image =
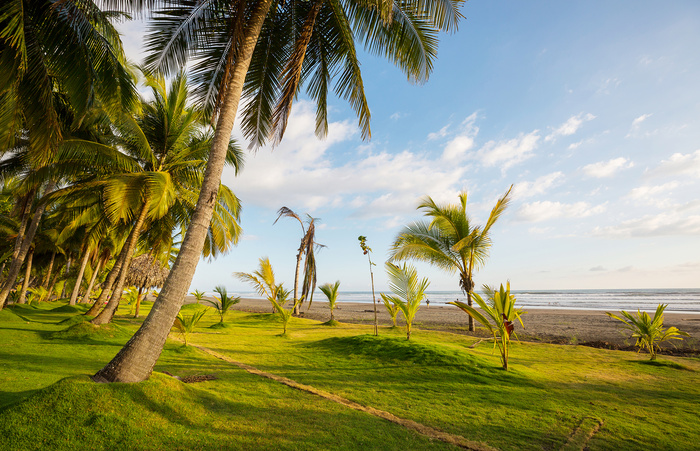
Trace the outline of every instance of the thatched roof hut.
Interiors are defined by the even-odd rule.
[[[160,262],[155,261],[146,254],[133,258],[125,280],[125,286],[132,286],[148,288],[161,288],[169,274],[169,269],[162,266]]]

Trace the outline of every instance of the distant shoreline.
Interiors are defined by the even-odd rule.
[[[601,310],[591,310],[552,308],[528,308],[528,313],[523,315],[524,331],[518,322],[515,330],[521,340],[560,343],[606,342],[622,347],[634,345],[634,340],[629,339],[629,333],[623,331],[620,322],[609,317]],[[468,316],[451,305],[438,304],[429,307],[422,305],[416,315],[413,326],[417,329],[441,330],[460,333],[467,333]],[[697,343],[700,339],[700,313],[681,312],[677,313],[665,312],[665,327],[674,326],[690,334],[691,338],[676,344],[680,347],[697,347]],[[373,324],[374,312],[372,303],[363,303],[343,302],[335,309],[334,318],[341,322],[364,324]],[[314,300],[309,310],[305,304],[302,317],[325,322],[331,318],[327,300]],[[271,306],[269,301],[262,299],[242,298],[240,303],[233,306],[235,310],[259,313],[271,313]],[[391,320],[383,304],[377,302],[378,323],[383,326],[391,326]],[[190,303],[195,302],[194,297],[188,296],[186,302]]]

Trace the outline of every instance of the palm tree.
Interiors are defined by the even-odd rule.
[[[242,128],[256,146],[274,134],[276,140],[281,139],[293,101],[303,83],[307,82],[309,95],[317,102],[316,132],[323,136],[327,130],[327,96],[331,79],[337,75],[336,93],[347,100],[358,115],[363,137],[370,138],[369,115],[354,39],[362,41],[371,52],[387,57],[406,73],[410,80],[420,82],[428,79],[437,50],[437,31],[455,29],[461,16],[458,9],[463,0],[430,0],[386,1],[326,0],[278,2],[273,0],[229,1],[210,0],[177,6],[156,16],[153,31],[147,39],[151,65],[171,73],[184,66],[188,57],[192,57],[194,77],[202,102],[216,124],[216,133],[195,213],[170,276],[160,293],[157,304],[140,329],[109,364],[95,375],[95,379],[110,381],[140,381],[148,378],[159,356],[171,325],[183,301],[193,277],[212,214],[225,159],[226,149],[242,97],[246,100]]]
[[[380,297],[381,297],[384,305],[391,318],[393,327],[397,327],[397,316],[399,312],[398,306],[393,302],[391,297],[384,293],[380,293]]]
[[[310,308],[317,282],[316,269],[316,265],[314,252],[315,248],[322,247],[326,247],[315,242],[315,223],[316,219],[307,214],[306,225],[296,213],[287,207],[281,207],[278,211],[278,216],[273,225],[283,216],[289,217],[295,219],[300,223],[302,230],[302,236],[300,246],[296,256],[297,262],[296,264],[293,295],[295,301],[299,299],[298,290],[299,275],[302,259],[305,255],[304,266],[304,279],[302,285],[302,289],[301,298],[308,299]],[[299,314],[298,305],[295,309],[294,314]]]
[[[178,225],[185,226],[189,223],[195,204],[212,138],[211,131],[203,130],[200,112],[187,106],[188,91],[185,77],[180,73],[168,86],[163,77],[146,77],[155,100],[141,104],[141,112],[135,118],[125,114],[116,120],[115,127],[117,134],[114,145],[76,139],[64,140],[60,153],[62,167],[81,165],[94,174],[92,178],[59,191],[56,196],[72,196],[100,192],[100,208],[93,209],[97,215],[106,215],[110,221],[128,224],[131,231],[117,261],[117,267],[108,276],[106,286],[113,284],[112,295],[105,309],[92,320],[93,324],[103,324],[111,320],[120,299],[126,272],[142,231],[148,223],[151,230],[156,221],[165,221],[165,230],[171,231]],[[240,209],[238,200],[227,187],[220,187],[216,201],[215,220],[207,235],[214,243],[209,247],[226,248],[231,241],[236,242],[240,229],[237,222]],[[238,170],[242,165],[241,153],[229,139],[227,150],[226,162]],[[103,290],[97,303],[101,304],[108,296],[110,290]],[[97,169],[104,166],[108,168],[100,173]]]
[[[407,340],[411,339],[411,326],[416,313],[420,309],[420,304],[425,298],[425,293],[430,283],[426,277],[419,281],[416,268],[405,264],[400,267],[390,262],[386,262],[385,268],[389,277],[390,289],[395,293],[395,297],[382,294],[395,305],[403,314],[406,322]]]
[[[372,267],[377,265],[371,261],[371,254],[372,250],[367,244],[367,240],[366,236],[359,236],[358,239],[359,243],[364,255],[367,255],[371,279],[372,296],[373,300],[374,312],[374,335],[378,337],[378,324],[377,309],[375,292],[374,287],[373,271]]]
[[[275,302],[278,298],[278,292],[283,284],[276,284],[274,272],[268,257],[259,258],[259,269],[252,273],[235,272],[233,275],[242,281],[251,284],[258,294],[266,298],[272,305],[274,313],[276,307]]]
[[[225,287],[223,286],[216,286],[213,290],[219,294],[219,296],[216,301],[212,301],[207,299],[204,301],[211,304],[217,311],[220,316],[220,322],[215,326],[220,327],[224,327],[224,317],[228,310],[234,305],[240,302],[241,299],[240,296],[234,297],[229,296]]]
[[[432,218],[431,222],[416,222],[404,228],[395,239],[390,251],[390,260],[397,261],[412,259],[425,262],[451,273],[458,272],[460,287],[467,297],[469,307],[473,305],[472,294],[474,286],[473,275],[486,262],[492,242],[490,235],[491,228],[500,217],[510,202],[511,186],[507,191],[496,203],[491,212],[485,225],[481,226],[473,224],[467,212],[467,191],[459,193],[460,204],[438,205],[431,197],[425,197],[417,207],[428,217]],[[474,331],[473,318],[469,315],[469,330]]]
[[[494,341],[494,348],[499,347],[501,362],[504,370],[508,371],[508,363],[510,344],[510,336],[515,333],[513,324],[516,319],[523,325],[521,315],[525,313],[519,308],[515,308],[516,298],[510,292],[510,283],[508,282],[505,289],[501,283],[500,289],[496,291],[487,286],[483,286],[488,294],[488,298],[485,302],[476,292],[473,296],[480,308],[480,311],[460,301],[448,302],[450,304],[455,305],[482,324],[493,335]]]
[[[334,310],[337,303],[340,281],[336,281],[334,284],[328,283],[321,285],[319,288],[326,296],[329,302],[329,306],[331,314],[329,324],[333,324],[335,322],[334,315]]]
[[[116,14],[102,12],[92,0],[67,0],[59,2],[48,0],[16,0],[5,3],[0,14],[0,48],[3,56],[0,60],[0,149],[12,148],[27,131],[30,137],[29,145],[35,162],[49,162],[65,131],[61,120],[60,105],[55,95],[57,85],[75,113],[77,125],[97,99],[113,113],[134,104],[137,98],[134,84],[126,63],[118,32],[109,22]]]
[[[645,349],[650,353],[650,360],[656,360],[657,352],[660,348],[660,343],[671,340],[681,340],[685,337],[691,337],[688,333],[679,330],[675,327],[663,328],[664,315],[664,311],[668,304],[659,304],[652,318],[647,312],[638,311],[636,316],[625,311],[621,311],[622,317],[609,312],[605,312],[609,316],[624,323],[624,328],[632,332],[631,338],[637,338],[636,345],[640,350]]]

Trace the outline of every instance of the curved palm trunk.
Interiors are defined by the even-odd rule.
[[[109,323],[112,319],[121,299],[125,280],[138,240],[142,228],[145,222],[149,208],[148,200],[144,205],[126,243],[122,252],[126,252],[116,285],[112,293],[110,300],[103,310],[91,321],[92,324],[99,325]]]
[[[245,79],[262,26],[273,0],[261,0],[251,15],[230,78],[219,115],[216,131],[200,193],[190,225],[183,240],[180,251],[167,279],[152,309],[140,328],[129,341],[111,361],[92,378],[96,381],[107,382],[136,382],[148,379],[161,353],[168,335],[186,295],[200,257],[215,204],[225,160],[228,144],[234,123]]]
[[[31,223],[24,236],[18,249],[16,249],[17,255],[12,259],[8,273],[8,275],[0,292],[0,310],[5,307],[10,291],[11,291],[33,241],[42,216],[47,206],[47,201],[39,203],[32,217]],[[54,182],[50,182],[46,189],[45,194],[52,192],[55,186]]]
[[[31,274],[32,265],[34,250],[34,248],[31,248],[28,255],[26,259],[26,267],[25,276],[23,282],[20,296],[18,302],[20,304],[26,304],[26,294],[28,289],[29,281]]]
[[[69,301],[69,305],[75,305],[77,301],[78,296],[80,287],[89,258],[91,253],[86,246],[83,257],[81,261],[75,284]]]
[[[65,298],[67,283],[68,280],[67,277],[68,274],[72,265],[72,258],[73,258],[72,254],[69,254],[63,273],[66,277],[63,284],[59,298],[61,299]]]
[[[123,247],[118,256],[103,285],[100,295],[89,310],[85,312],[84,316],[95,316],[100,310],[104,303],[107,299],[121,270],[123,262],[125,258],[124,248]]]
[[[300,246],[299,251],[297,255],[297,262],[295,274],[294,289],[294,302],[296,303],[298,299],[298,286],[300,267],[302,258],[303,250],[303,241]],[[298,316],[300,309],[299,305],[295,305],[294,308],[293,314]]]
[[[93,289],[97,277],[99,273],[107,262],[109,258],[109,253],[107,253],[99,260],[93,273],[85,293],[80,302],[83,303],[87,303],[89,300],[89,296]]]
[[[52,255],[48,269],[41,287],[48,289],[55,260],[56,254],[56,252],[53,252]]]
[[[368,259],[370,267],[371,283],[374,308],[374,335],[378,337],[378,324],[377,311],[376,298],[375,294],[374,285],[372,265],[371,259],[369,256],[369,252],[368,254]]]
[[[137,297],[135,307],[135,311],[134,318],[138,318],[140,313],[140,310],[141,298],[144,288],[145,287],[139,287],[138,294],[137,292]]]

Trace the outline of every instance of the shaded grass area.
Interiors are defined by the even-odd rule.
[[[293,318],[288,336],[280,338],[281,322],[273,315],[229,312],[224,329],[211,328],[220,318],[210,310],[189,340],[261,369],[421,423],[503,449],[559,449],[584,443],[588,449],[693,449],[698,445],[697,402],[700,397],[700,361],[696,358],[671,358],[648,364],[644,355],[583,347],[515,342],[511,354],[511,371],[503,371],[491,343],[470,337],[442,332],[416,330],[410,343],[401,329],[381,328],[379,337],[368,335],[372,327],[340,323],[331,329],[315,321]],[[105,449],[441,449],[449,446],[427,439],[401,427],[260,378],[176,342],[169,342],[155,369],[181,376],[215,373],[219,379],[190,385],[157,374],[147,383],[97,385],[86,379],[110,360],[141,322],[124,316],[129,307],[121,308],[113,325],[97,329],[79,319],[74,313],[57,311],[58,304],[0,310],[0,338],[7,346],[0,348],[0,436],[12,438],[13,446],[4,449],[67,449],[94,448]]]

